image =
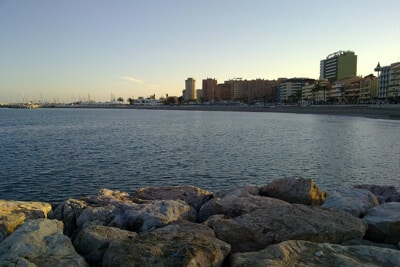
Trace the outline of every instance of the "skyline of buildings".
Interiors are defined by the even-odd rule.
[[[189,78],[185,82],[186,86],[183,91],[184,101],[191,102],[239,101],[251,104],[256,102],[273,103],[283,102],[284,103],[311,103],[369,103],[373,101],[383,100],[388,101],[398,101],[400,97],[400,62],[394,63],[388,66],[380,67],[379,62],[377,67],[364,77],[356,75],[357,71],[357,55],[352,51],[341,51],[330,54],[320,61],[320,80],[305,77],[283,78],[278,78],[277,80],[259,79],[248,80],[240,78],[234,78],[219,84],[215,78],[207,78],[202,80],[202,89],[194,89],[197,91],[196,98],[189,98],[194,90],[186,83],[194,78]],[[379,73],[377,77],[373,73],[374,70]],[[192,86],[196,86],[193,82]]]
[[[173,96],[177,99],[182,96],[180,103],[184,102],[191,103],[195,102],[236,101],[252,104],[257,102],[272,103],[311,103],[370,103],[374,101],[400,101],[400,61],[386,66],[380,66],[380,62],[367,76],[357,76],[357,55],[352,51],[340,51],[329,54],[325,59],[320,60],[320,76],[319,80],[305,77],[283,78],[272,80],[258,78],[249,80],[241,78],[235,78],[219,83],[216,78],[207,78],[202,80],[202,85],[201,89],[196,89],[196,79],[190,77],[185,80],[185,86],[181,96]],[[88,94],[88,98],[80,98],[77,102],[92,103],[96,102]],[[111,94],[111,102],[116,102],[115,95]],[[161,95],[160,99],[169,98],[167,93],[165,98]],[[377,72],[377,76],[373,75],[373,71]],[[155,94],[150,97],[155,99]],[[34,103],[45,103],[40,101]]]

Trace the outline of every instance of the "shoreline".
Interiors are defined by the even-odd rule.
[[[188,111],[214,111],[237,112],[252,112],[304,114],[325,115],[348,116],[376,119],[395,120],[400,120],[400,104],[362,105],[325,105],[303,106],[269,106],[265,107],[261,106],[241,106],[219,105],[171,105],[149,106],[142,106],[122,104],[92,104],[70,105],[59,105],[45,105],[37,107],[39,108],[64,108],[71,109],[75,108],[100,109],[128,109],[151,110],[165,110]],[[2,108],[18,108],[18,106],[9,105],[11,106],[0,106]]]
[[[303,114],[328,115],[347,116],[361,117],[375,119],[396,120],[400,120],[400,105],[350,105],[326,105],[304,106],[283,106],[265,107],[243,106],[207,105],[177,105],[169,106],[165,105],[157,106],[144,106],[124,105],[120,105],[88,105],[72,106],[64,105],[48,107],[42,107],[45,108],[92,108],[115,109],[133,109],[152,110],[203,111],[218,111],[241,112],[261,112]]]

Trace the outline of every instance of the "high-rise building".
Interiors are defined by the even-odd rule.
[[[352,51],[339,51],[329,55],[324,59],[320,61],[320,80],[325,79],[332,81],[334,81],[353,76],[356,76],[357,70],[357,55]]]
[[[217,81],[216,79],[208,78],[207,79],[203,79],[202,84],[202,96],[204,101],[211,101],[215,99],[215,93],[217,86]]]
[[[196,98],[196,92],[195,83],[195,79],[191,78],[187,78],[189,79],[185,80],[184,98],[185,101],[195,100]]]
[[[224,81],[226,82],[222,84],[218,84],[216,89],[215,92],[215,99],[224,101],[228,101],[232,100],[233,96],[232,88],[232,84],[228,81]]]

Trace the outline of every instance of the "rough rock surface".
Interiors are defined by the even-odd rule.
[[[292,204],[287,206],[283,205],[270,206],[266,209],[259,209],[254,211],[231,219],[226,218],[222,215],[213,215],[204,223],[212,228],[218,238],[230,244],[233,252],[240,252],[253,251],[262,249],[271,244],[277,243],[287,240],[306,240],[316,242],[322,242],[339,243],[347,240],[356,239],[360,239],[364,236],[366,229],[366,225],[359,219],[345,212],[326,209],[296,204]]]
[[[367,214],[368,210],[369,209],[379,204],[379,202],[376,196],[368,190],[355,188],[346,188],[342,187],[344,188],[339,188],[330,193],[322,205],[322,207],[340,210],[348,212],[354,216],[358,217],[362,217]]]
[[[42,219],[34,219],[26,222],[0,244],[0,266],[37,266],[50,267],[57,266],[61,267],[68,266],[88,266],[84,259],[76,252],[69,238],[62,234],[63,226],[62,222],[56,220]]]
[[[307,179],[299,177],[293,177],[291,178],[286,178],[273,180],[272,182],[265,186],[260,189],[260,195],[265,196],[276,198],[292,203],[302,204],[309,205],[321,205],[324,201],[327,196],[327,193],[320,190],[315,184],[312,179]]]
[[[234,194],[229,194],[221,198],[216,198],[212,199],[202,206],[199,212],[198,218],[200,222],[207,220],[211,216],[217,214],[222,214],[227,216],[231,218],[235,217],[254,211],[258,209],[267,208],[271,205],[275,206],[278,205],[287,205],[285,206],[291,205],[284,201],[277,199],[266,197],[261,196],[249,195],[241,197],[238,197]]]
[[[400,202],[400,194],[394,186],[370,185],[372,184],[363,184],[361,185],[357,185],[353,187],[357,188],[364,189],[368,190],[378,197],[380,204],[382,204],[388,202]]]
[[[295,266],[303,267],[336,266],[393,266],[400,266],[400,250],[385,248],[380,248],[372,246],[343,246],[335,244],[323,243],[316,243],[305,241],[300,241],[290,240],[278,244],[272,245],[262,250],[256,252],[238,253],[232,254],[230,258],[230,266],[235,267],[255,267],[274,266],[278,267]]]
[[[14,230],[28,219],[46,218],[52,210],[51,204],[42,202],[22,201],[0,200],[0,241],[13,232]]]
[[[176,186],[174,187],[148,187],[140,188],[135,191],[134,197],[139,199],[148,200],[181,200],[185,202],[197,210],[199,210],[202,205],[213,197],[213,193],[209,191],[196,187],[192,186]]]
[[[79,231],[85,227],[91,225],[101,225],[115,227],[131,231],[141,232],[164,226],[178,220],[190,220],[195,221],[197,218],[197,213],[193,208],[182,201],[168,200],[156,200],[137,203],[125,193],[117,191],[105,190],[100,190],[98,197],[90,197],[77,200],[71,199],[56,208],[54,212],[57,219],[62,220],[65,224],[65,233],[74,238]]]
[[[381,243],[387,243],[391,244],[398,245],[400,241],[400,202],[389,202],[375,207],[369,210],[367,215],[362,220],[368,224],[368,229],[366,233],[366,239],[376,242]]]
[[[103,267],[114,266],[212,266],[221,266],[224,261],[230,252],[230,246],[224,242],[215,238],[213,231],[204,225],[191,223],[184,223],[186,224],[171,225],[148,232],[141,235],[135,239],[122,239],[111,242],[104,256],[103,263]]]
[[[242,197],[251,195],[255,196],[259,196],[260,194],[260,187],[255,185],[245,185],[245,186],[230,188],[225,190],[219,191],[214,193],[214,197],[217,198],[223,198],[228,196],[229,194],[229,197]]]
[[[73,244],[79,254],[83,256],[86,260],[89,263],[93,266],[101,266],[104,254],[110,243],[115,240],[128,239],[133,239],[137,237],[137,233],[124,230],[118,228],[102,226],[98,225],[91,225],[81,230],[75,239]]]

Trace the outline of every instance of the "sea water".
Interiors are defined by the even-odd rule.
[[[70,108],[66,109],[0,109],[0,199],[55,201],[61,201],[71,197],[97,194],[99,189],[106,188],[133,193],[137,188],[147,186],[165,186],[192,185],[213,191],[249,184],[264,185],[274,179],[295,176],[313,179],[321,189],[328,191],[337,187],[368,183],[400,186],[400,121],[394,121],[342,116],[298,114],[209,111],[140,110],[132,109],[87,109]]]

